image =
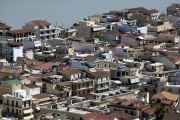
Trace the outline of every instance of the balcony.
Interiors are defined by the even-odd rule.
[[[28,109],[23,110],[23,114],[33,113],[31,112],[33,112],[32,108]]]
[[[104,86],[106,87],[98,87],[95,89],[99,91],[100,90],[109,89],[109,86]]]

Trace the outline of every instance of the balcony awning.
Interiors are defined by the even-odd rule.
[[[34,111],[31,109],[26,109],[28,110],[23,110],[24,115],[25,114],[32,113]]]
[[[34,118],[34,115],[32,114],[29,116],[23,117],[23,119],[27,119],[26,120]]]
[[[131,84],[138,83],[140,82],[138,78],[134,79],[129,80],[131,81]]]
[[[123,82],[119,81],[111,81],[117,84],[121,84]]]
[[[40,108],[41,107],[35,107],[37,111],[38,110],[39,112]]]

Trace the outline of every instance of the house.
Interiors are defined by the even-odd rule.
[[[157,36],[157,32],[163,31],[166,30],[174,28],[173,27],[173,23],[171,23],[168,21],[154,21],[149,24],[147,24],[148,30],[148,34],[151,34],[155,36],[156,37]]]
[[[17,57],[23,57],[23,48],[22,43],[14,42],[9,42],[5,40],[1,39],[0,42],[0,53],[2,56],[6,58],[6,60],[11,61],[11,62],[16,61]]]
[[[22,27],[26,28],[30,28],[34,30],[35,32],[36,37],[37,39],[46,40],[56,38],[59,36],[60,36],[61,32],[61,29],[56,26],[55,26],[48,22],[44,20],[35,20],[25,23],[25,26]]]
[[[96,93],[101,93],[109,91],[110,89],[111,82],[109,78],[109,73],[104,71],[97,71],[95,72],[87,71],[87,77],[91,79],[92,79],[96,80],[94,82],[95,89],[94,87],[95,90],[93,91]]]
[[[8,31],[7,33],[8,37],[12,37],[14,40],[14,42],[18,42],[29,41],[30,39],[30,41],[35,39],[35,31],[31,28],[22,28],[24,29],[12,30]]]
[[[55,50],[56,48],[56,54],[62,54],[73,55],[74,53],[74,49],[72,45],[69,45],[65,46],[56,46]]]
[[[85,65],[86,63],[87,67],[91,68],[95,67],[96,68],[102,67],[102,62],[103,64],[102,60],[101,60],[96,56],[89,56],[91,55],[87,56],[83,59],[86,61]]]
[[[18,78],[22,76],[24,72],[24,70],[21,70],[23,69],[16,67],[18,66],[7,66],[5,67],[1,69],[0,68],[0,72],[6,73],[9,74],[14,78]]]
[[[151,10],[147,10],[147,11],[149,14],[151,18],[151,20],[157,20],[159,15],[159,11],[155,9],[149,9]]]
[[[13,92],[11,96],[11,94],[4,94],[3,97],[3,114],[7,116],[8,114],[8,116],[12,116],[16,118],[17,117],[19,119],[25,120],[29,119],[33,119],[34,118],[32,107],[32,97],[26,95],[26,90],[19,89],[19,90]]]
[[[8,31],[13,27],[11,27],[4,23],[0,22],[0,35],[5,35],[7,31]]]
[[[33,96],[31,95],[40,94],[41,91],[40,86],[35,85],[37,84],[24,84],[23,87],[24,91],[25,89],[27,93],[27,95]]]
[[[67,81],[68,80],[73,81],[82,77],[82,72],[80,70],[72,68],[64,70],[63,70],[58,73],[61,75],[63,75],[63,79]]]
[[[2,81],[0,81],[0,100],[2,100],[2,95],[7,94],[12,94],[13,92],[22,88],[22,84],[21,81],[14,79],[10,80]]]
[[[116,99],[112,101],[108,107],[109,107],[111,112],[116,111],[120,111],[118,112],[122,111],[130,115],[135,116],[139,118],[141,120],[144,118],[148,118],[149,116],[153,115],[155,110],[150,107],[150,104],[138,99],[128,99],[130,100],[126,99]]]
[[[114,111],[116,112],[114,112],[110,114],[109,114],[105,115],[107,114],[98,113],[94,112],[83,115],[82,119],[85,120],[91,120],[89,119],[97,120],[101,119],[106,120],[122,120],[120,119],[125,120],[139,120],[139,119],[133,116],[126,114],[128,113],[122,112]]]
[[[86,43],[82,42],[84,43],[78,42],[72,42],[72,46],[74,47],[74,50],[79,50],[83,51],[81,50],[85,51],[86,50],[90,52],[96,52],[94,51],[98,50],[98,48],[96,44],[90,43]]]
[[[180,118],[180,114],[176,113],[165,113],[165,114],[162,120],[171,120],[175,119]]]
[[[79,21],[79,29],[77,30],[79,38],[80,37],[85,37],[83,36],[88,37],[93,37],[98,34],[100,34],[106,29],[105,26],[96,24],[95,21],[85,20],[87,19]]]
[[[157,63],[147,64],[145,66],[146,71],[153,72],[163,72],[164,68],[164,64],[162,63],[161,63],[155,62]]]
[[[94,79],[84,78],[80,78],[82,79],[77,79],[74,81],[70,81],[70,82],[72,85],[72,96],[79,96],[84,94],[93,93],[94,91]]]
[[[1,69],[6,66],[7,66],[8,62],[6,59],[7,58],[1,57],[0,58],[0,69]]]
[[[103,40],[109,42],[111,44],[115,45],[120,43],[121,41],[121,39],[120,32],[119,32],[115,30],[110,30],[112,31],[103,32]]]
[[[178,94],[174,94],[170,92],[163,91],[161,92],[160,92],[154,95],[151,99],[153,104],[151,105],[155,105],[160,104],[166,106],[167,109],[168,107],[169,111],[173,110],[172,111],[176,109],[177,105],[179,102],[179,95]]]
[[[88,68],[85,64],[87,63],[85,61],[75,60],[71,60],[70,62],[70,66],[71,68],[75,68],[81,70],[87,70]]]
[[[175,44],[179,43],[180,39],[180,37],[178,35],[169,33],[160,33],[159,35],[158,33],[158,37],[157,41],[161,43],[165,43],[163,42],[167,43],[171,43]]]
[[[180,15],[180,10],[179,12],[180,8],[180,4],[175,3],[167,7],[166,11],[168,15],[171,15],[179,17]]]
[[[39,93],[41,94],[36,94],[32,96],[32,102],[34,105],[39,104],[40,105],[41,104],[45,104],[51,102],[56,102],[58,99],[58,97],[54,95],[52,95],[45,93]]]

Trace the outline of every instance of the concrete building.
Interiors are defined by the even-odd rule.
[[[20,89],[20,90],[15,91],[11,94],[13,95],[7,94],[3,95],[3,112],[5,115],[14,116],[15,118],[17,117],[19,119],[26,120],[30,120],[34,118],[34,115],[31,113],[33,112],[32,107],[32,97],[26,95],[26,90],[24,90]]]
[[[61,28],[58,27],[53,25],[50,23],[46,21],[42,20],[33,20],[35,21],[31,21],[24,24],[26,25],[22,27],[26,28],[30,28],[35,30],[36,38],[39,39],[43,40],[47,40],[59,37],[60,35],[61,37]]]
[[[12,30],[7,32],[7,34],[8,36],[13,38],[14,40],[14,42],[23,42],[24,40],[28,41],[26,40],[30,40],[30,41],[35,39],[35,31],[31,28],[23,28],[25,29]]]
[[[22,85],[20,81],[15,79],[11,79],[13,80],[0,81],[0,100],[2,100],[2,95],[7,94],[12,94],[13,92],[22,88]]]
[[[0,40],[0,53],[4,58],[5,56],[6,60],[11,61],[11,62],[16,61],[17,57],[23,57],[23,50],[22,43],[14,42],[9,42],[5,40]]]
[[[97,93],[101,93],[109,91],[110,89],[111,82],[109,78],[109,73],[104,71],[98,71],[94,72],[88,71],[87,73],[87,77],[91,79],[95,79],[94,82],[94,87],[95,85],[94,92]]]
[[[79,29],[77,30],[79,38],[80,37],[85,37],[83,36],[89,37],[93,37],[97,34],[101,34],[101,32],[102,32],[106,29],[105,26],[96,24],[95,21],[83,20],[81,21],[79,21]]]
[[[37,94],[39,94],[41,91],[40,86],[38,86],[34,84],[24,84],[23,87],[24,91],[25,89],[27,93],[27,95],[31,96]]]

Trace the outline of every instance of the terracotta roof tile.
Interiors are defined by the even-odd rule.
[[[173,94],[169,92],[163,91],[164,92],[160,92],[154,95],[151,99],[165,99],[175,101],[179,98],[179,95]]]
[[[86,56],[84,60],[86,61],[93,62],[97,60],[99,58],[95,56],[87,56],[87,58]]]
[[[52,24],[48,22],[43,20],[35,20],[33,21],[32,21],[25,23],[31,25],[36,26],[46,26]]]
[[[148,12],[152,14],[154,13],[158,13],[159,11],[155,9],[148,10]]]
[[[35,88],[40,87],[34,84],[24,84],[23,86],[30,88]]]
[[[77,69],[69,68],[71,69],[68,69],[60,71],[61,74],[67,75],[71,75],[81,73],[81,71]]]
[[[88,72],[93,76],[97,77],[102,76],[106,76],[110,74],[107,72],[101,71],[97,71],[95,72]]]
[[[33,29],[29,28],[23,28],[25,29],[14,30],[8,31],[8,33],[15,34],[22,34],[31,32],[35,32]]]

